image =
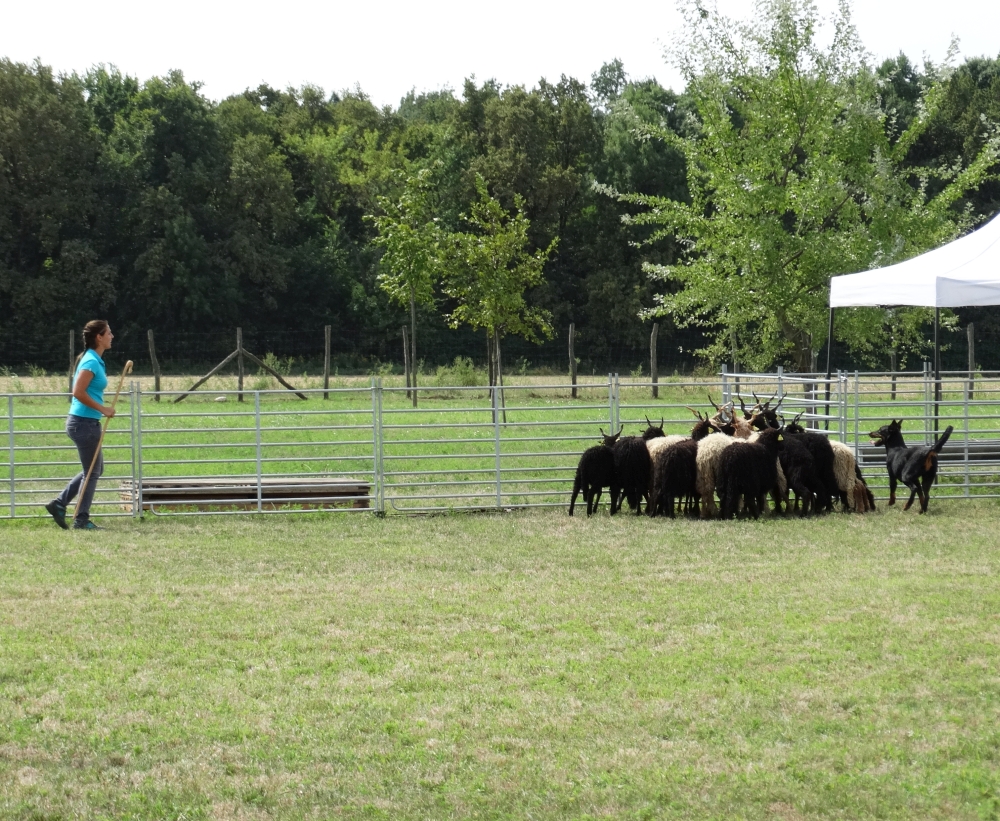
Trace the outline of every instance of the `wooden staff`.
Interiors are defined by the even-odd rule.
[[[98,457],[100,453],[106,431],[109,423],[112,417],[108,416],[105,419],[98,445],[83,483],[79,492],[78,499],[82,499],[85,490],[88,485]],[[131,373],[134,363],[130,360],[125,364],[111,407],[115,408],[125,377]]]

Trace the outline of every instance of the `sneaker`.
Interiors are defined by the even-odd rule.
[[[56,500],[52,500],[44,506],[46,510],[52,517],[57,524],[63,529],[68,529],[69,527],[66,521],[66,508]]]
[[[83,522],[75,521],[74,520],[73,529],[86,530],[100,530],[105,528],[98,526],[93,522],[88,520]]]

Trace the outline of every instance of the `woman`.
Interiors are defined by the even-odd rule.
[[[98,456],[87,487],[81,488],[99,445],[101,437],[101,417],[114,417],[116,409],[103,405],[103,393],[108,383],[102,355],[112,346],[113,333],[105,320],[94,320],[87,323],[83,331],[85,351],[78,359],[74,379],[72,400],[65,429],[78,450],[83,470],[73,478],[58,497],[44,506],[60,527],[69,529],[66,519],[67,507],[80,492],[80,500],[75,509],[73,529],[95,530],[101,529],[90,520],[89,515],[97,481],[103,471],[103,455]]]

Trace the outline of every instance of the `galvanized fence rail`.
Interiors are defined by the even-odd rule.
[[[291,400],[287,391],[244,391],[222,391],[174,405],[175,393],[161,392],[158,402],[133,381],[105,438],[105,469],[94,504],[95,516],[204,515],[313,510],[400,513],[566,506],[580,452],[598,441],[600,429],[636,436],[649,422],[662,423],[667,433],[687,433],[694,420],[691,409],[710,410],[709,402],[780,400],[782,413],[851,446],[876,498],[888,498],[884,450],[870,445],[868,433],[894,418],[902,418],[908,444],[932,444],[948,425],[955,427],[942,453],[936,499],[992,498],[1000,496],[1000,373],[946,373],[938,386],[927,367],[921,372],[820,374],[734,373],[725,369],[713,379],[659,380],[655,400],[652,382],[609,375],[606,380],[576,385],[577,398],[571,398],[572,384],[539,381],[499,388],[420,386],[416,409],[407,400],[407,388],[386,386],[377,377],[364,386],[304,391],[308,401]],[[76,450],[64,433],[66,394],[55,393],[0,394],[0,448],[0,518],[46,515],[42,508],[80,468]]]

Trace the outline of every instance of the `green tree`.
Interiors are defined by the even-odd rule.
[[[829,45],[821,45],[819,14],[809,0],[764,0],[752,22],[734,22],[691,0],[682,7],[687,25],[676,53],[700,122],[696,136],[686,138],[663,128],[657,133],[684,153],[690,202],[633,193],[621,199],[647,209],[628,220],[652,228],[651,241],[677,237],[687,248],[676,264],[647,264],[647,275],[669,287],[649,314],[671,316],[680,324],[702,325],[712,331],[716,342],[703,352],[716,361],[731,352],[736,337],[739,361],[761,369],[784,359],[803,371],[812,370],[816,351],[825,340],[829,276],[890,264],[952,238],[973,221],[968,211],[952,208],[959,198],[982,181],[997,152],[994,141],[967,163],[941,168],[907,166],[905,156],[942,100],[938,85],[923,94],[922,112],[895,141],[881,107],[878,78],[868,67],[845,3],[834,18]],[[868,344],[887,331],[884,312],[857,311],[838,326],[838,333],[853,344]]]
[[[101,260],[101,249],[91,229],[101,209],[98,187],[99,138],[84,98],[84,86],[77,76],[55,77],[50,69],[37,62],[31,66],[0,59],[0,336],[10,339],[52,341],[62,348],[62,329],[77,325],[88,313],[106,315],[116,299],[117,269]]]
[[[502,384],[500,341],[507,334],[515,334],[534,342],[552,336],[549,311],[528,305],[524,291],[543,282],[543,266],[557,245],[555,238],[546,249],[528,253],[530,223],[523,210],[523,200],[515,195],[516,212],[512,217],[489,192],[485,180],[477,176],[476,185],[478,196],[465,220],[472,231],[453,233],[450,238],[442,290],[456,303],[448,318],[452,328],[465,323],[475,329],[486,329],[489,343],[490,385]]]
[[[372,242],[383,250],[379,263],[378,285],[394,303],[409,306],[411,323],[410,334],[410,360],[412,367],[412,386],[416,388],[417,358],[416,310],[418,304],[433,305],[434,285],[439,273],[441,246],[443,235],[433,209],[433,183],[430,169],[423,169],[406,179],[402,195],[398,198],[380,197],[378,201],[382,214],[368,216],[379,232]],[[413,406],[417,407],[417,393],[415,389],[412,394]]]

